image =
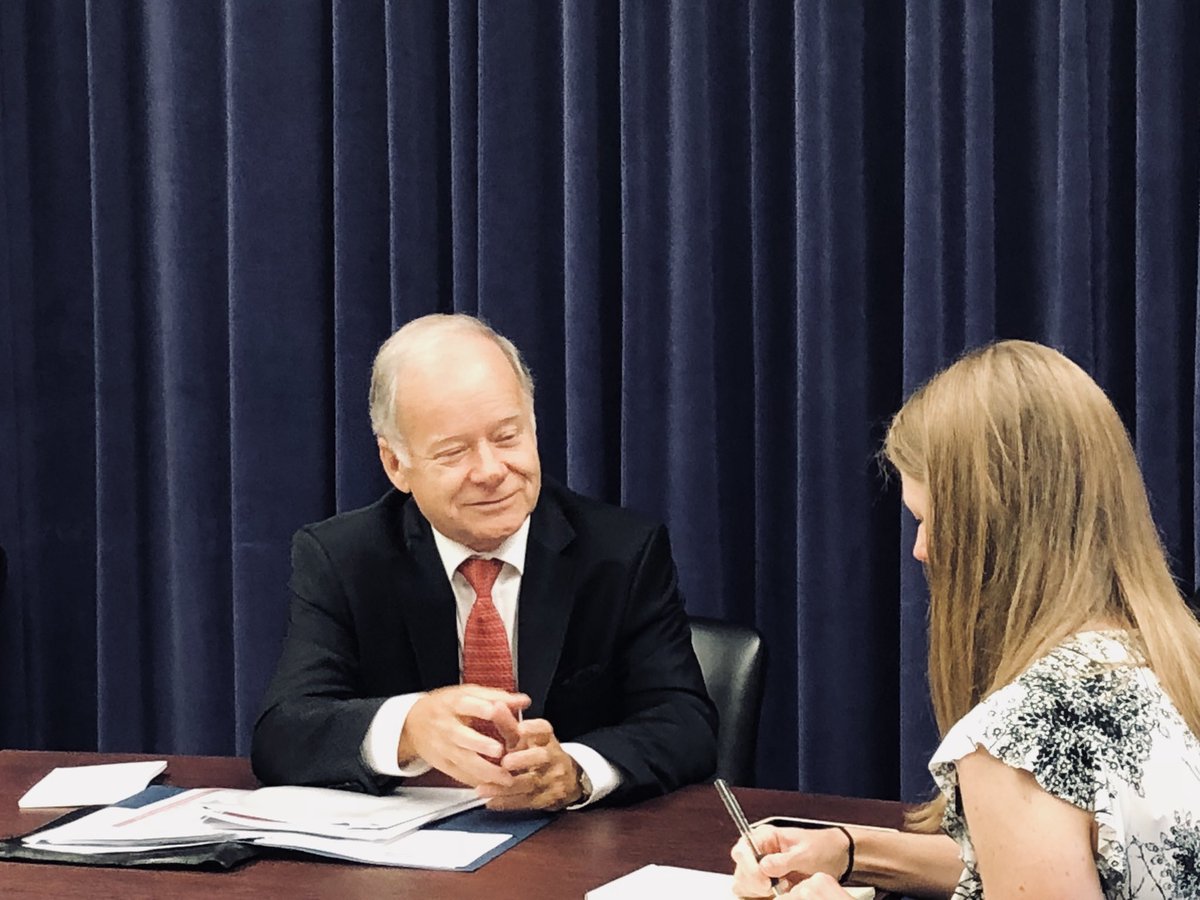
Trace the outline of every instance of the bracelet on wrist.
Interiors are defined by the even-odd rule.
[[[854,838],[847,828],[839,825],[834,826],[843,833],[848,841],[847,854],[847,861],[846,868],[838,879],[838,884],[844,884],[848,881],[852,874],[854,866],[855,846]]]

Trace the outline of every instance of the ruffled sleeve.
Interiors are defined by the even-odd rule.
[[[939,788],[949,798],[945,830],[960,843],[968,870],[974,871],[974,853],[958,808],[958,760],[981,748],[1006,765],[1029,772],[1044,791],[1092,814],[1098,826],[1097,864],[1102,876],[1122,878],[1127,862],[1121,848],[1128,843],[1122,811],[1122,794],[1134,790],[1126,776],[1132,765],[1148,756],[1151,736],[1144,732],[1146,692],[1128,689],[1136,670],[1104,668],[1081,672],[1051,657],[982,702],[952,728],[930,761],[930,770]]]

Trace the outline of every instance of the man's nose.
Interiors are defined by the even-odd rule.
[[[481,441],[476,450],[476,460],[472,470],[472,475],[477,482],[490,482],[497,481],[503,478],[506,470],[504,464],[495,450],[488,441]]]

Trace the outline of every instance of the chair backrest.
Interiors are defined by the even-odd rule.
[[[756,743],[765,679],[766,649],[760,634],[751,628],[702,617],[689,617],[694,649],[700,665],[707,690],[719,714],[717,776],[733,784],[750,786],[754,784]]]

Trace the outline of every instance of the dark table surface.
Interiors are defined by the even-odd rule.
[[[665,797],[622,809],[593,809],[563,814],[542,830],[471,874],[376,867],[323,860],[255,859],[227,872],[128,869],[0,862],[0,897],[86,897],[90,900],[152,898],[218,897],[222,900],[271,897],[304,898],[417,898],[421,900],[461,900],[478,897],[490,900],[567,900],[650,862],[715,871],[732,871],[728,852],[737,834],[713,786],[697,784]],[[61,815],[65,810],[19,810],[16,799],[55,766],[165,758],[145,755],[18,751],[0,750],[0,836],[23,834]],[[776,814],[897,827],[902,819],[901,803],[736,787],[735,791],[750,821]],[[184,787],[258,787],[246,759],[221,757],[170,757],[164,782]]]

